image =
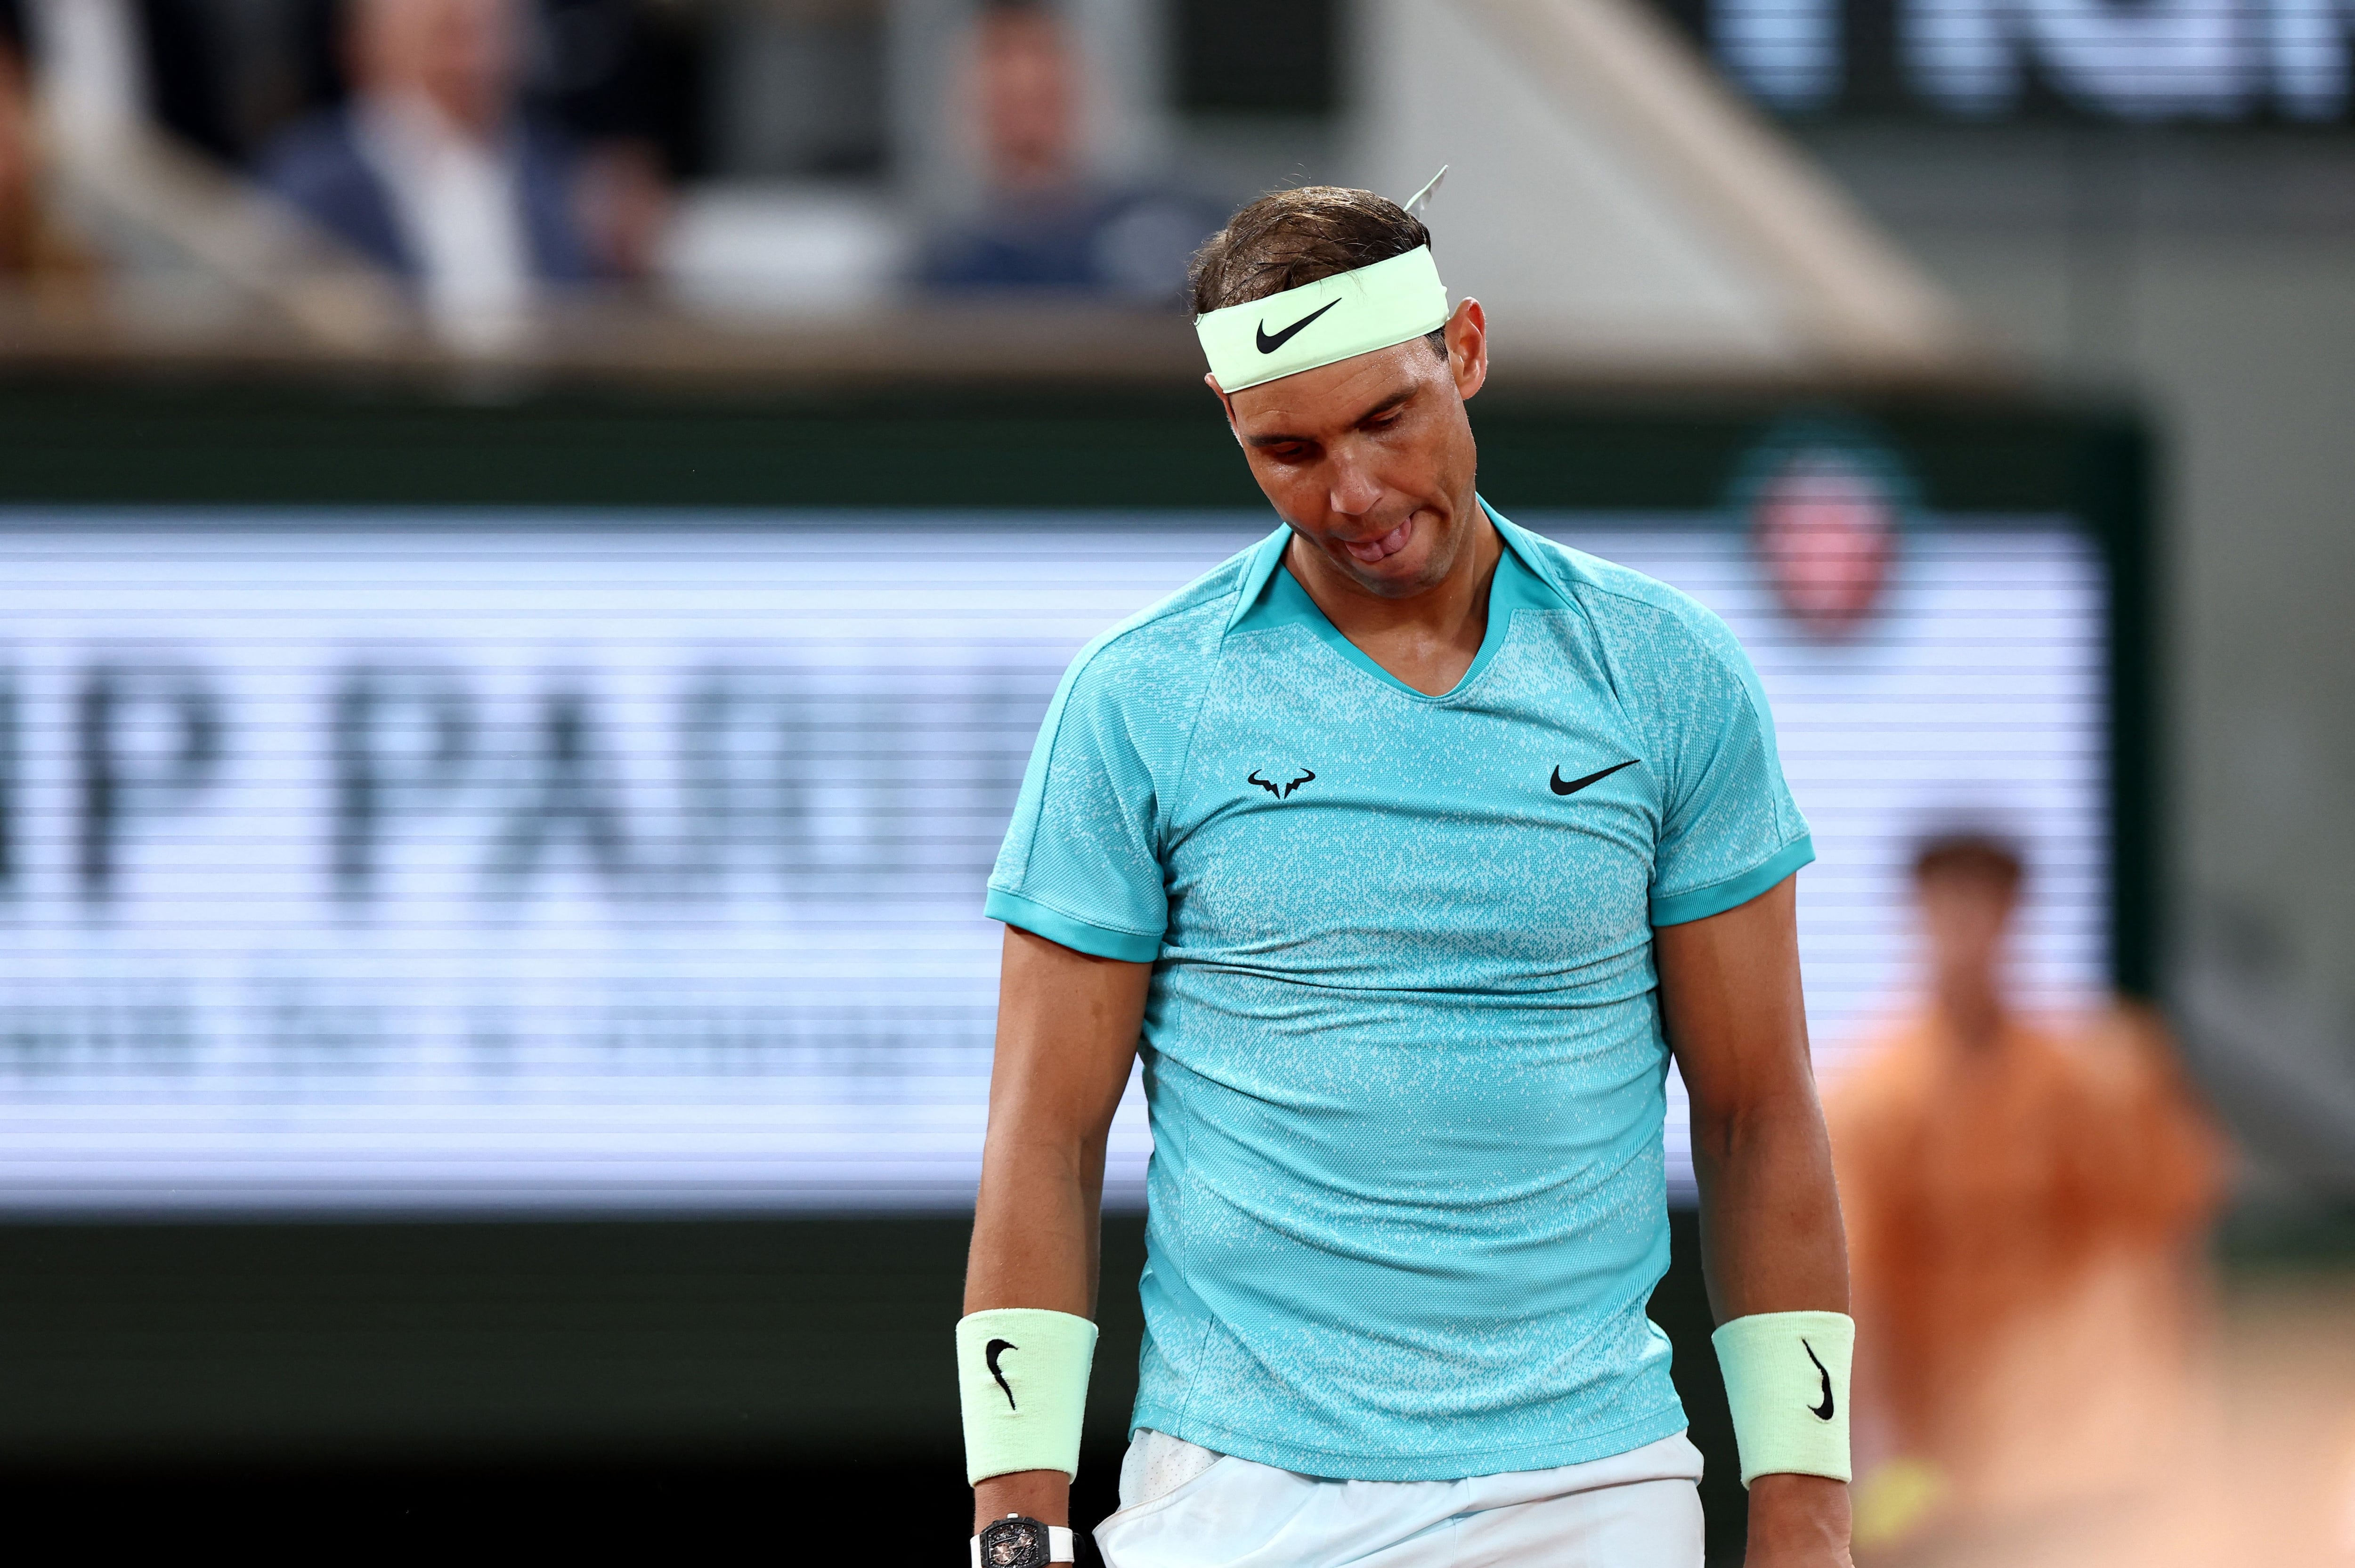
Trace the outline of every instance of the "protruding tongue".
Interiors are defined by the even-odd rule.
[[[1386,535],[1371,540],[1347,543],[1346,547],[1353,558],[1366,563],[1376,562],[1403,549],[1411,536],[1412,522],[1412,517]]]

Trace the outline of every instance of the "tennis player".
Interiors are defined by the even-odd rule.
[[[1806,1041],[1792,880],[1813,850],[1780,772],[1768,708],[1743,652],[1718,619],[1668,587],[1520,529],[1478,495],[1467,404],[1487,374],[1487,322],[1476,300],[1450,305],[1419,218],[1367,191],[1307,187],[1249,205],[1197,255],[1192,281],[1209,384],[1282,526],[1264,540],[1093,642],[1069,669],[1042,729],[986,904],[1008,927],[986,1156],[957,1349],[979,1563],[1071,1561],[1067,1499],[1095,1332],[1099,1210],[1108,1125],[1139,1052],[1153,1129],[1143,1357],[1119,1508],[1094,1537],[1112,1568],[1592,1564],[1596,1568],[1699,1568],[1700,1467],[1646,1301],[1668,1264],[1662,1085],[1672,1055],[1689,1090],[1710,1295],[1749,1497],[1751,1568],[1846,1565],[1849,1327],[1841,1223]]]

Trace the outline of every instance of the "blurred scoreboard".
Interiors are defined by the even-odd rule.
[[[2355,116],[2355,10],[2343,0],[1659,0],[1737,82],[1770,108],[1791,114],[1913,114],[1976,121],[2030,116],[2147,122],[2338,123]]]
[[[630,515],[517,512],[8,515],[0,518],[0,919],[13,960],[0,970],[0,1206],[19,1211],[675,1211],[950,1208],[970,1202],[984,1126],[999,929],[979,916],[984,886],[1038,723],[1065,663],[1088,638],[1263,534],[1262,513],[828,513]],[[2030,988],[2056,1007],[2097,990],[2108,965],[2104,574],[2094,549],[2058,518],[1944,517],[1911,528],[1868,615],[1829,638],[1788,613],[1743,533],[1709,516],[1521,514],[1517,520],[1685,588],[1726,617],[1757,660],[1821,860],[1800,878],[1811,1023],[1827,1072],[1907,991],[1904,864],[1923,833],[1990,825],[2027,846],[2033,867],[2021,961]],[[1150,1144],[1134,1087],[1114,1136],[1109,1196],[1136,1202]],[[1689,1187],[1681,1111],[1671,1109],[1671,1172]]]

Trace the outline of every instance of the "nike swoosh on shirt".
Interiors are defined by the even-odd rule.
[[[1574,794],[1626,767],[1634,765],[1638,759],[1631,759],[1577,779],[1565,782],[1561,776],[1558,764],[1554,767],[1550,781],[1550,789],[1556,795],[1566,796]]]
[[[1295,336],[1323,315],[1337,305],[1340,301],[1335,300],[1273,336],[1269,335],[1263,321],[1259,325],[1256,335],[1257,349],[1263,355],[1274,353]]]

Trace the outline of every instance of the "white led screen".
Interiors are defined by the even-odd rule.
[[[1670,13],[1687,19],[1732,79],[1773,109],[1807,114],[1847,109],[1883,114],[1901,106],[1972,121],[2065,108],[2079,114],[2131,122],[2278,120],[2344,123],[2355,103],[2355,8],[2345,0],[1663,0]]]
[[[790,515],[728,519],[483,515],[0,519],[0,1206],[23,1209],[665,1210],[953,1206],[970,1200],[983,1126],[999,929],[979,917],[982,889],[1038,720],[1063,664],[1088,637],[1258,537],[1254,517],[1083,514],[1017,527],[1003,517]],[[1752,650],[1777,709],[1785,761],[1822,858],[1801,880],[1812,1027],[1828,1065],[1905,981],[1902,862],[1923,828],[1989,816],[2030,843],[2037,865],[2024,953],[2031,983],[2054,998],[2094,987],[2105,962],[2100,577],[2091,552],[2060,527],[1952,525],[1915,531],[1875,616],[1838,643],[1817,642],[1783,616],[1738,535],[1692,518],[1529,517],[1524,521],[1687,588],[1726,616]],[[1148,1146],[1133,1093],[1113,1143],[1110,1196],[1135,1201]]]

